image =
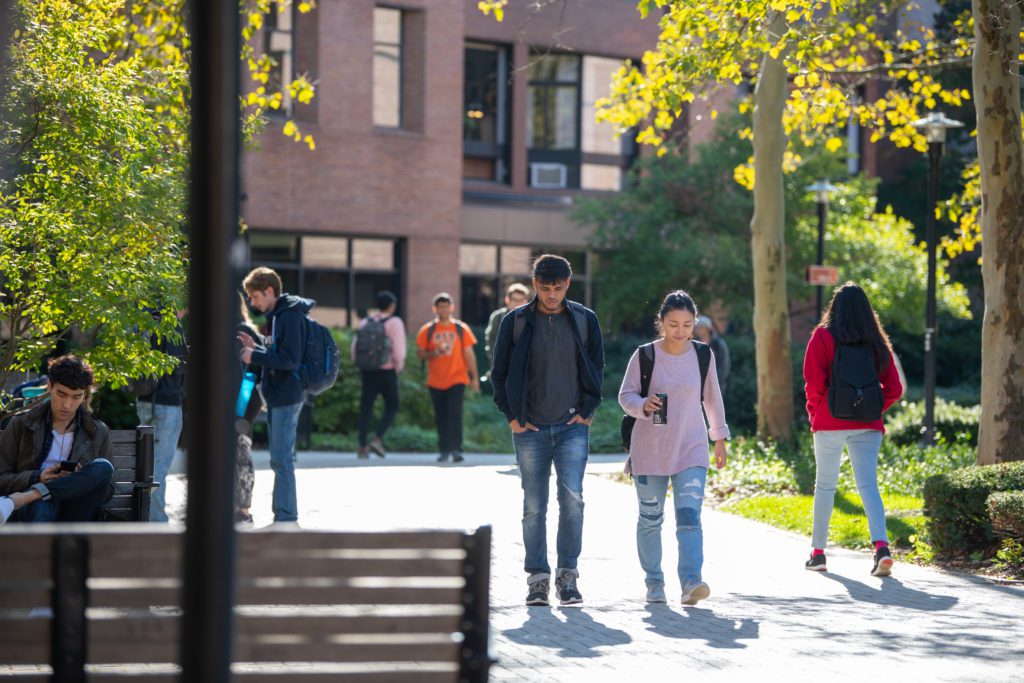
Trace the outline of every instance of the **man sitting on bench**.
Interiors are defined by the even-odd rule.
[[[49,365],[47,386],[50,399],[20,415],[15,416],[0,437],[0,522],[96,521],[103,505],[111,497],[114,469],[111,460],[110,428],[91,414],[89,404],[93,382],[93,369],[82,359],[73,355],[66,355],[52,360]]]

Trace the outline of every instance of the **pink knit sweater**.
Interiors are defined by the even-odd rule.
[[[654,425],[651,418],[643,413],[644,397],[640,396],[641,383],[638,350],[630,359],[619,393],[619,403],[627,414],[637,418],[632,434],[630,454],[625,467],[626,474],[672,475],[694,466],[707,468],[709,464],[708,437],[713,441],[729,437],[730,432],[725,420],[724,408],[713,354],[705,381],[704,404],[710,428],[705,423],[700,400],[700,376],[696,353],[691,346],[685,353],[673,356],[664,351],[663,340],[655,342],[655,362],[648,395],[663,393],[668,395],[668,424]]]

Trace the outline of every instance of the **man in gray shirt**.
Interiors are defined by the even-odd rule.
[[[547,606],[551,572],[546,545],[546,517],[551,469],[555,467],[559,516],[557,539],[556,590],[561,605],[580,605],[583,599],[577,587],[578,572],[577,565],[582,543],[583,509],[582,482],[589,451],[589,427],[601,397],[604,357],[600,325],[594,312],[565,298],[571,279],[571,265],[561,256],[546,254],[535,260],[533,272],[534,300],[504,317],[498,331],[491,374],[495,402],[509,422],[524,492],[523,532],[526,555],[524,567],[528,577],[527,605]]]

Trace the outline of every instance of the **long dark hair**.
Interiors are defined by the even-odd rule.
[[[886,369],[890,361],[892,350],[890,341],[869,301],[867,295],[860,286],[852,282],[847,282],[835,290],[831,300],[824,312],[819,326],[826,329],[831,333],[837,344],[869,346],[873,349],[879,369]]]
[[[688,311],[693,314],[695,321],[698,314],[696,306],[691,296],[683,290],[676,290],[666,295],[659,310],[655,323],[656,328],[659,334],[663,334],[662,323],[667,314],[674,310],[681,310]]]

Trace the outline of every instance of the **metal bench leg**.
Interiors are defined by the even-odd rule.
[[[474,534],[464,536],[464,546],[466,553],[463,572],[466,583],[464,594],[464,614],[462,622],[463,641],[461,650],[459,679],[461,683],[485,683],[488,679],[490,666],[495,661],[490,652],[489,605],[489,587],[491,544],[491,526],[481,526]]]
[[[86,610],[88,603],[87,585],[88,567],[88,538],[80,536],[61,535],[54,537],[52,554],[53,564],[52,573],[54,584],[52,599],[51,662],[54,683],[86,683],[85,671],[87,640]]]

